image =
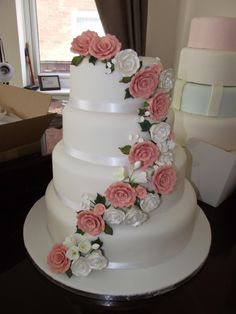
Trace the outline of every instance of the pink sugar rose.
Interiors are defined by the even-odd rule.
[[[144,199],[147,195],[147,191],[143,186],[139,185],[135,188],[135,189],[137,196],[139,199]]]
[[[152,183],[154,188],[157,193],[164,194],[168,194],[172,192],[176,183],[176,172],[175,170],[172,166],[166,165],[159,167],[155,172],[152,178]]]
[[[169,95],[161,91],[158,91],[154,96],[147,101],[148,105],[148,110],[150,113],[150,117],[152,120],[159,121],[163,120],[167,115],[169,107],[170,101]]]
[[[129,87],[129,91],[132,96],[136,98],[146,98],[146,99],[153,95],[153,94],[157,87],[159,81],[158,76],[150,67],[139,70],[132,78]]]
[[[70,267],[70,261],[66,256],[67,247],[62,244],[55,244],[49,253],[47,260],[48,265],[51,271],[57,273],[65,273]]]
[[[150,67],[156,74],[157,75],[159,76],[163,69],[163,67],[161,63],[157,63],[159,64],[152,64]]]
[[[93,31],[88,31],[90,30],[83,32],[82,34],[73,39],[72,43],[71,44],[71,51],[75,53],[78,53],[83,56],[87,56],[89,53],[89,47],[92,40],[94,36],[97,36],[97,33]]]
[[[149,141],[145,141],[143,142],[134,144],[131,148],[128,158],[131,164],[133,164],[137,161],[140,161],[142,166],[140,168],[145,169],[154,164],[154,163],[158,158],[160,154],[160,152],[158,148],[153,142]]]
[[[94,37],[89,48],[89,53],[93,56],[100,60],[108,60],[115,56],[120,50],[121,46],[121,44],[117,38],[113,35],[107,34],[106,36],[100,37],[98,35]]]
[[[84,232],[89,234],[93,236],[96,236],[103,232],[105,228],[105,224],[104,221],[100,215],[98,215],[92,211],[88,210],[83,210],[85,211],[80,211],[77,215],[77,224],[78,228],[82,230]]]
[[[103,215],[106,209],[105,205],[101,203],[97,203],[99,204],[96,204],[93,211],[96,215],[101,215],[99,216]]]
[[[106,189],[105,194],[106,197],[113,207],[118,208],[126,208],[131,206],[135,203],[136,197],[136,193],[134,189],[132,188],[130,184],[122,182],[117,182],[112,184]]]

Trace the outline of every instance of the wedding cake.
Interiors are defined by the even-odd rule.
[[[175,111],[175,120],[174,131],[178,140],[184,147],[190,138],[196,138],[223,150],[228,151],[232,151],[236,150],[236,143],[234,135],[236,131],[236,108],[235,104],[236,94],[236,23],[236,18],[226,17],[197,17],[192,20],[189,35],[188,46],[182,49],[180,56],[176,82],[173,97],[173,107]]]
[[[45,197],[48,230],[55,244],[47,257],[48,265],[51,271],[68,275],[87,276],[92,270],[111,269],[135,269],[152,267],[170,260],[185,248],[190,240],[195,224],[196,217],[199,210],[193,188],[185,178],[186,155],[183,149],[175,143],[173,131],[173,112],[169,111],[171,89],[173,85],[173,75],[171,70],[164,70],[158,58],[139,57],[135,51],[130,49],[121,50],[121,44],[115,36],[111,35],[100,37],[94,32],[88,30],[73,40],[71,50],[78,55],[72,59],[70,99],[63,112],[63,140],[56,145],[52,154],[53,170],[53,179],[48,186]]]

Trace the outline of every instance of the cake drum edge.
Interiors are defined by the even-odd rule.
[[[186,248],[176,256],[167,262],[156,266],[145,269],[127,270],[104,270],[97,273],[90,277],[70,278],[65,275],[52,273],[47,267],[46,258],[48,252],[53,242],[47,229],[46,224],[46,213],[45,198],[43,197],[34,204],[26,218],[23,231],[24,244],[28,254],[35,267],[52,282],[57,285],[76,294],[90,298],[106,301],[127,301],[150,298],[159,295],[163,294],[175,289],[188,281],[200,270],[207,258],[209,253],[211,242],[211,232],[209,223],[200,207],[198,206],[198,213],[192,236]],[[129,287],[126,281],[136,283]],[[109,276],[103,277],[106,272]],[[137,278],[139,282],[137,285]]]

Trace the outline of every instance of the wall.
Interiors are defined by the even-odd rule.
[[[148,5],[148,13],[147,34],[146,51],[146,55],[154,57],[157,56],[161,59],[164,66],[167,67],[172,67],[174,58],[175,51],[176,31],[177,22],[179,6],[179,0],[149,0]]]
[[[191,19],[196,16],[225,16],[236,17],[236,0],[149,0],[147,36],[146,54],[150,56],[159,56],[162,60],[165,67],[172,67],[177,68],[180,51],[187,43]]]
[[[22,86],[23,82],[22,65],[23,67],[21,60],[22,54],[20,51],[20,46],[18,33],[17,12],[16,8],[18,5],[17,0],[4,0],[0,0],[0,36],[3,42],[6,58],[9,64],[13,66],[15,71],[11,84],[17,86]],[[18,10],[19,12],[19,7]]]
[[[153,56],[159,56],[166,67],[177,67],[178,63],[179,54],[182,47],[186,46],[191,19],[195,16],[229,16],[236,17],[236,0],[149,0],[147,34],[146,55]],[[0,0],[0,36],[3,40],[6,54],[8,62],[15,68],[15,74],[11,84],[18,86],[23,86],[24,78],[23,71],[25,67],[22,48],[22,44],[18,39],[19,32],[23,34],[22,30],[18,29],[17,16],[20,10],[20,3],[25,0]]]

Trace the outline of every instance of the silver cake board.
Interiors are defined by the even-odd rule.
[[[198,206],[198,213],[196,219],[196,223],[190,240],[185,249],[168,261],[150,268],[142,269],[112,270],[106,269],[98,271],[93,271],[88,277],[79,277],[73,276],[70,278],[65,274],[57,274],[50,271],[47,264],[47,256],[49,252],[54,244],[47,229],[45,200],[44,197],[35,203],[28,214],[25,221],[23,233],[25,246],[29,255],[33,262],[40,272],[53,282],[67,290],[71,291],[79,295],[102,300],[109,300],[125,301],[153,297],[165,293],[174,289],[194,276],[205,262],[209,252],[211,241],[211,230],[207,219],[202,210]]]

